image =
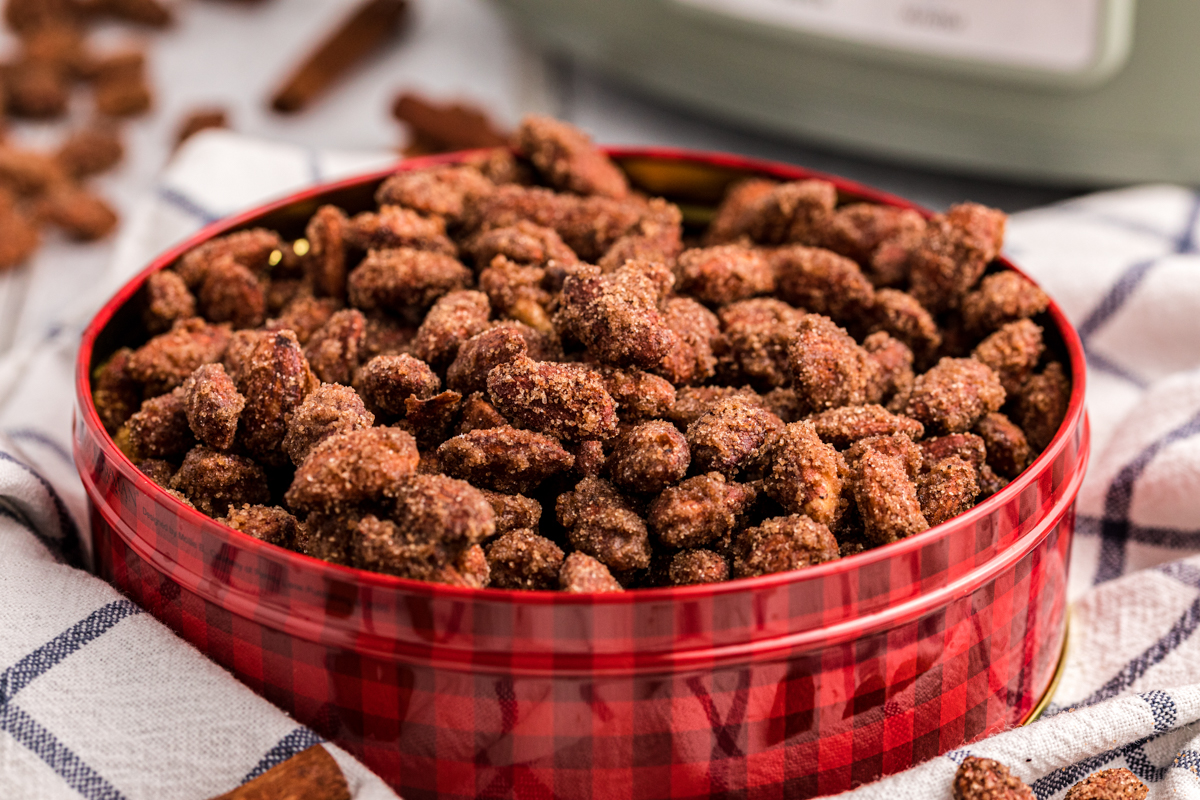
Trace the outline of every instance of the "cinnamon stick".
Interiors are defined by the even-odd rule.
[[[407,92],[398,96],[393,103],[392,113],[395,118],[409,126],[411,138],[405,154],[413,155],[471,149],[506,146],[508,136],[496,127],[488,115],[477,107],[460,103],[438,104],[414,93]]]
[[[308,106],[359,62],[401,32],[409,18],[407,0],[367,0],[355,11],[296,68],[273,97],[271,103],[275,110],[286,113],[297,112]]]
[[[336,762],[322,746],[315,745],[241,786],[211,800],[351,800],[348,784]]]

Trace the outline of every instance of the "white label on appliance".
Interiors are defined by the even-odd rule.
[[[819,35],[917,53],[964,60],[1068,73],[1083,71],[1092,65],[1097,54],[1102,4],[1107,0],[674,0],[679,3],[773,25],[784,26]]]

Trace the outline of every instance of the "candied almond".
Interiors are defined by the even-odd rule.
[[[174,268],[185,281],[189,289],[195,291],[204,280],[208,268],[220,258],[227,255],[254,273],[262,273],[268,271],[271,254],[284,246],[282,240],[276,232],[261,228],[254,228],[229,234],[209,240],[183,255]]]
[[[923,242],[910,258],[910,293],[924,306],[934,313],[957,306],[965,294],[974,287],[989,263],[998,256],[1003,240],[1006,218],[1002,212],[974,203],[962,203],[950,208],[946,214],[936,216],[928,223]]]
[[[568,531],[568,540],[579,552],[592,556],[611,569],[623,572],[648,568],[650,561],[650,547],[645,523],[625,499],[606,481],[590,477],[584,479],[571,491],[559,496],[556,506],[558,520]]]
[[[352,388],[337,384],[323,383],[307,395],[301,403],[286,417],[286,434],[281,445],[294,465],[300,466],[314,447],[332,435],[370,427],[374,424],[374,415],[366,409],[362,400]]]
[[[725,581],[731,576],[727,560],[711,550],[701,549],[680,551],[672,556],[667,573],[668,582],[672,585],[692,585]]]
[[[457,554],[449,551],[437,537],[427,535],[425,530],[410,530],[388,519],[380,519],[373,515],[366,515],[359,521],[352,535],[350,546],[353,562],[358,567],[401,577],[434,582],[459,582],[442,580]]]
[[[775,438],[784,428],[782,421],[772,413],[738,394],[719,401],[687,428],[686,440],[691,450],[692,462],[698,472],[716,471],[731,477],[746,468],[757,464],[764,456]]]
[[[797,394],[805,398],[814,411],[849,405],[860,405],[867,401],[869,390],[875,379],[875,365],[865,350],[856,343],[846,332],[827,317],[807,313],[798,322],[796,332],[788,351],[788,357]]]
[[[1017,394],[1037,365],[1044,350],[1042,327],[1027,319],[1023,319],[1003,325],[978,344],[972,353],[972,357],[990,367],[998,376],[1007,394]]]
[[[873,305],[875,292],[874,287],[854,261],[829,250],[816,247],[790,246],[773,251],[769,259],[774,272],[778,298],[790,304],[844,323],[861,317]]]
[[[973,433],[959,433],[926,439],[918,443],[922,456],[923,468],[928,469],[941,460],[954,456],[958,456],[978,470],[984,465],[987,454],[984,439]]]
[[[529,530],[519,529],[504,533],[486,547],[492,587],[511,589],[546,590],[555,588],[564,559],[564,553],[555,543]]]
[[[937,525],[965,511],[973,506],[979,492],[976,468],[959,456],[952,456],[936,463],[927,471],[917,477],[917,495],[923,514],[930,525]]]
[[[759,526],[742,531],[733,540],[732,574],[736,579],[799,569],[839,558],[838,544],[828,527],[801,514],[765,519]]]
[[[520,529],[537,530],[542,513],[542,505],[535,500],[520,494],[512,495],[484,489],[480,489],[481,493],[493,508],[496,534],[501,534]]]
[[[678,258],[676,266],[677,292],[690,295],[703,302],[718,305],[722,305],[759,295],[771,293],[776,289],[772,266],[762,252],[757,249],[735,244],[685,250]]]
[[[717,363],[716,350],[724,346],[718,317],[698,302],[687,297],[672,297],[666,301],[662,314],[666,327],[676,334],[677,343],[673,344],[655,369],[673,384],[681,385],[702,383],[714,375]]]
[[[753,239],[764,244],[782,244],[791,243],[814,245],[820,241],[822,232],[827,225],[837,201],[837,192],[832,183],[821,180],[805,180],[778,184],[762,198],[748,227],[748,231]]]
[[[924,363],[931,358],[942,344],[942,336],[933,317],[914,297],[902,291],[884,288],[877,291],[870,312],[870,332],[882,331],[902,342],[910,349],[914,357]]]
[[[698,387],[683,387],[676,392],[675,403],[666,415],[676,426],[683,430],[712,409],[721,400],[738,395],[743,396],[751,403],[757,405],[764,405],[760,396],[749,387],[735,388],[731,386],[702,386]]]
[[[473,393],[486,391],[488,374],[494,368],[528,354],[528,346],[520,332],[515,327],[500,325],[474,335],[462,344],[446,373],[446,386],[465,395]]]
[[[1025,433],[1006,416],[997,412],[993,412],[985,415],[978,421],[972,431],[982,439],[985,446],[987,465],[999,475],[1006,478],[1016,477],[1030,461],[1032,453]]]
[[[119,220],[117,213],[103,198],[81,187],[70,184],[56,184],[38,200],[36,208],[38,218],[58,227],[69,237],[78,241],[93,241],[104,237],[115,228]]]
[[[892,414],[876,403],[858,406],[846,406],[827,410],[810,418],[820,439],[839,449],[845,449],[858,440],[866,437],[902,433],[914,440],[920,439],[924,434],[924,427],[920,422],[902,415]]]
[[[519,220],[512,226],[488,229],[480,232],[467,241],[464,248],[480,269],[493,264],[497,256],[503,256],[508,262],[525,267],[543,267],[552,261],[570,265],[578,261],[576,254],[566,245],[554,229],[535,224],[527,220]]]
[[[407,536],[428,542],[435,542],[447,552],[455,553],[492,536],[495,530],[494,513],[490,504],[479,490],[465,482],[442,475],[409,474],[398,479],[389,492],[396,498],[391,518]]]
[[[261,467],[249,458],[221,452],[199,444],[187,453],[179,469],[171,479],[170,488],[180,492],[202,513],[215,518],[223,516],[231,506],[239,507],[245,504],[258,505],[269,503],[270,493],[266,476]]]
[[[298,532],[295,546],[298,551],[311,557],[338,564],[350,564],[352,560],[352,546],[356,538],[357,528],[363,517],[362,512],[355,510],[339,510],[329,513],[308,513]]]
[[[436,394],[441,385],[440,379],[426,363],[407,354],[376,356],[363,365],[354,376],[354,387],[367,405],[375,412],[395,416],[403,415],[406,407],[405,403],[408,398],[428,399]]]
[[[266,315],[266,297],[263,285],[256,275],[247,267],[235,260],[231,254],[225,254],[214,259],[207,267],[196,293],[198,305],[204,317],[213,322],[230,322],[236,329],[255,328],[262,324]]]
[[[264,327],[268,331],[290,330],[295,333],[299,344],[306,345],[316,332],[321,329],[340,308],[340,301],[334,298],[326,297],[317,298],[306,293],[300,293],[288,300],[281,310],[280,316],[267,321]],[[268,309],[271,305],[271,293],[284,281],[273,281],[268,291]]]
[[[482,394],[478,392],[471,395],[462,403],[460,423],[458,433],[465,434],[475,430],[494,428],[506,426],[508,422]]]
[[[1034,800],[1034,793],[1025,783],[1011,774],[1006,766],[995,760],[968,755],[962,762],[955,774],[953,785],[954,800]]]
[[[443,217],[449,221],[457,221],[462,215],[468,198],[488,193],[494,189],[494,184],[475,167],[447,165],[411,170],[401,170],[384,181],[376,192],[375,199],[380,206],[392,205],[405,207],[423,215]]]
[[[143,384],[149,397],[161,394],[181,384],[197,367],[220,359],[229,341],[230,333],[226,326],[211,326],[200,317],[178,320],[168,332],[155,337],[130,355],[125,368],[130,376]]]
[[[454,258],[446,254],[409,248],[396,248],[369,251],[366,257],[350,274],[347,280],[347,290],[350,304],[365,311],[379,309],[403,313],[424,310],[446,293],[467,287],[472,279],[470,270]]]
[[[162,459],[141,459],[134,464],[141,472],[163,488],[169,488],[170,481],[176,470],[175,466],[170,462]]]
[[[610,367],[600,366],[598,370],[604,382],[605,387],[615,402],[622,421],[634,422],[664,417],[674,407],[676,400],[676,390],[670,381],[656,375],[638,370],[621,370]]]
[[[450,292],[439,299],[430,310],[418,330],[412,344],[413,355],[434,367],[445,367],[453,361],[460,347],[469,339],[487,328],[490,306],[487,296],[477,291],[460,290]]]
[[[612,482],[626,491],[647,494],[656,494],[684,478],[691,462],[686,438],[671,423],[661,420],[653,420],[630,428],[616,440],[607,466]]]
[[[724,334],[724,341],[726,352],[740,375],[757,386],[771,388],[788,385],[793,380],[787,352],[795,337],[804,313],[775,298],[761,298],[731,304],[721,308],[719,315]]]
[[[405,401],[405,418],[398,426],[410,431],[422,448],[430,448],[445,440],[455,423],[462,404],[462,394],[452,391],[446,391],[425,399],[409,396]]]
[[[979,333],[995,330],[1005,323],[1034,316],[1046,310],[1049,304],[1049,298],[1042,290],[1026,278],[1011,270],[1004,270],[984,277],[976,289],[965,296],[961,304],[963,324],[970,330]]]
[[[624,591],[623,587],[612,575],[607,567],[597,559],[577,551],[568,554],[559,573],[558,580],[559,589],[567,594],[588,593],[607,593]]]
[[[617,426],[616,406],[599,373],[581,365],[534,361],[525,356],[492,369],[487,380],[489,394],[497,409],[506,417],[521,425],[547,434],[577,441],[590,438],[606,438],[615,434]]]
[[[142,401],[142,389],[140,384],[127,370],[128,362],[134,351],[128,348],[121,348],[93,372],[93,401],[102,423],[109,432],[113,433],[139,408]]]
[[[903,465],[908,479],[914,480],[922,468],[933,461],[927,461],[925,445],[934,440],[927,440],[920,444],[914,443],[910,437],[902,434],[894,434],[885,436],[873,436],[858,440],[845,451],[844,458],[852,469],[865,453],[871,452],[899,460]],[[961,455],[960,451],[941,453],[935,461],[952,454]]]
[[[217,520],[228,526],[268,543],[290,548],[294,546],[299,528],[299,522],[294,516],[278,506],[252,505],[247,503],[238,507],[230,506],[225,515]]]
[[[376,212],[363,212],[352,217],[343,231],[346,243],[359,250],[379,250],[391,248],[408,248],[441,253],[451,256],[457,255],[457,248],[445,234],[445,223],[441,219],[425,217],[410,209],[385,204]]]
[[[547,271],[540,267],[522,266],[501,255],[496,257],[479,275],[479,289],[486,294],[497,314],[522,322],[540,331],[553,332],[553,325],[546,309],[552,299],[551,294],[543,288]]]
[[[614,242],[597,262],[602,272],[610,272],[621,267],[628,261],[648,261],[659,262],[672,267],[683,248],[682,233],[682,212],[677,206],[660,198],[650,198],[636,224]]]
[[[313,333],[305,346],[304,355],[317,378],[322,382],[349,385],[357,367],[366,329],[366,319],[358,309],[343,309],[331,315],[324,325]]]
[[[726,191],[713,219],[705,232],[704,243],[710,245],[729,243],[748,236],[752,225],[757,216],[760,205],[778,184],[774,181],[758,178],[745,178],[731,184]]]
[[[1026,381],[1017,397],[1017,418],[1032,447],[1040,451],[1049,445],[1066,415],[1071,393],[1071,385],[1060,362],[1052,362],[1039,374],[1033,375]]]
[[[300,511],[331,511],[352,506],[367,501],[377,501],[393,492],[398,481],[415,471],[419,458],[416,444],[411,434],[394,428],[372,427],[332,435],[322,441],[311,450],[296,472],[285,498],[289,506]]]
[[[514,142],[518,150],[529,159],[549,184],[558,189],[584,195],[599,195],[615,198],[625,198],[629,190],[625,176],[607,156],[595,146],[584,132],[569,124],[546,116],[527,116],[521,123],[514,136]]]
[[[678,343],[678,337],[665,323],[657,307],[661,292],[654,279],[638,266],[640,262],[632,262],[612,273],[593,277],[568,277],[563,286],[560,311],[555,326],[577,338],[598,361],[618,367],[637,367],[651,370]]]
[[[721,473],[712,472],[687,479],[676,486],[667,488],[651,504],[647,520],[658,539],[667,546],[680,548],[701,546],[723,539],[736,530],[757,494],[747,485],[727,481]]]
[[[861,264],[868,264],[881,245],[911,232],[922,233],[926,223],[917,211],[872,203],[861,202],[848,204],[837,208],[821,231],[821,246],[848,257]]]
[[[875,365],[874,376],[867,392],[868,398],[880,402],[887,402],[893,400],[907,402],[907,397],[915,380],[913,369],[914,358],[911,349],[902,342],[882,331],[878,331],[867,336],[861,345]]]
[[[644,204],[600,196],[581,197],[565,194],[558,194],[546,188],[505,185],[469,203],[464,218],[464,226],[471,231],[512,226],[522,219],[554,229],[579,258],[590,262],[600,258],[618,239],[636,226],[645,212]]]
[[[304,259],[305,271],[309,277],[317,294],[335,298],[343,298],[346,294],[347,267],[346,258],[346,238],[349,221],[344,212],[335,206],[326,205],[317,209],[307,224],[305,235],[310,247]]]
[[[850,484],[867,537],[875,544],[885,544],[921,532],[930,525],[923,515],[915,486],[904,461],[872,449],[868,449],[851,465]]]
[[[447,474],[470,481],[473,485],[504,492],[524,492],[533,489],[554,474],[570,469],[574,463],[574,457],[560,446],[555,440],[537,433],[506,427],[476,430],[449,439],[438,448],[437,455],[442,468]]]
[[[126,437],[132,451],[139,458],[171,458],[187,452],[196,442],[188,421],[184,390],[176,387],[173,391],[148,399],[142,403],[140,409],[125,422]]]
[[[930,432],[954,433],[967,431],[985,414],[998,410],[1005,400],[1005,392],[996,373],[989,367],[973,359],[942,358],[933,368],[917,377],[904,414],[923,423]]]
[[[147,329],[153,334],[162,333],[170,329],[176,320],[189,318],[195,316],[196,300],[180,276],[171,270],[161,270],[151,274],[146,280],[144,289],[146,301],[142,316]]]
[[[265,464],[275,466],[285,463],[288,458],[281,447],[287,432],[286,417],[319,383],[309,367],[292,331],[279,331],[261,337],[249,352],[244,363],[235,375],[238,388],[246,399],[239,430],[239,442],[253,455]]]
[[[790,513],[806,515],[814,521],[828,525],[833,524],[841,514],[842,477],[846,469],[845,462],[835,449],[821,440],[813,423],[805,421],[787,425],[777,437],[769,455],[770,467],[764,480],[764,491]]]
[[[1148,787],[1127,768],[1114,768],[1093,773],[1067,790],[1064,800],[1145,800],[1148,794]]]
[[[245,405],[245,399],[220,363],[210,363],[197,368],[182,385],[183,402],[188,424],[198,440],[218,450],[227,450],[233,445],[240,415]]]

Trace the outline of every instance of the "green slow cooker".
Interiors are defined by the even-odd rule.
[[[552,52],[565,53],[645,91],[743,125],[859,153],[968,172],[1051,183],[1096,184],[1153,180],[1200,183],[1200,2],[1193,0],[616,0],[494,0],[536,43]]]

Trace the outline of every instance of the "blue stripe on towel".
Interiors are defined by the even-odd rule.
[[[141,609],[128,600],[121,599],[102,606],[45,644],[31,652],[0,674],[0,705],[10,702],[17,693],[35,679],[75,652],[105,633],[125,618],[142,613]]]
[[[7,436],[14,441],[31,441],[42,445],[50,450],[69,466],[74,466],[73,458],[68,449],[45,433],[32,428],[23,428],[6,431]]]
[[[207,224],[217,221],[222,215],[217,214],[205,208],[191,198],[177,190],[166,186],[160,186],[157,191],[158,196],[169,204]]]
[[[71,787],[88,800],[124,800],[124,795],[83,761],[51,732],[12,702],[14,696],[38,677],[111,629],[124,618],[141,613],[140,609],[128,600],[118,600],[101,607],[45,644],[31,652],[0,674],[0,731],[4,731],[42,760]]]
[[[82,567],[83,562],[79,531],[61,498],[53,486],[36,471],[23,462],[4,451],[0,451],[0,461],[8,462],[28,473],[38,481],[50,496],[59,521],[61,537],[56,548],[51,551],[59,553],[65,562],[73,566]]]
[[[322,743],[325,739],[307,727],[299,727],[285,736],[265,754],[255,767],[243,778],[243,783],[253,780],[270,769],[284,762],[314,745]]]
[[[0,705],[0,730],[9,734],[18,742],[39,757],[70,786],[87,800],[124,800],[124,795],[62,743],[48,730],[23,710],[12,704]]]
[[[1200,412],[1184,423],[1154,441],[1121,469],[1110,485],[1106,494],[1104,516],[1100,531],[1102,539],[1098,568],[1094,580],[1095,585],[1117,577],[1125,572],[1126,547],[1129,536],[1130,523],[1128,518],[1134,485],[1155,457],[1166,447],[1200,433]]]
[[[1171,766],[1173,768],[1185,769],[1194,775],[1200,777],[1200,752],[1192,750],[1181,750],[1176,756]]]
[[[1088,706],[1117,696],[1126,690],[1152,667],[1161,662],[1184,642],[1188,640],[1200,625],[1200,596],[1198,596],[1164,635],[1137,656],[1129,661],[1123,669],[1091,695],[1078,703],[1072,703],[1074,707]],[[1154,709],[1153,703],[1147,700]]]
[[[1090,757],[1058,769],[1033,782],[1030,787],[1039,800],[1044,800],[1069,787],[1111,762],[1124,757],[1131,771],[1142,780],[1149,783],[1161,781],[1165,775],[1167,767],[1157,768],[1150,762],[1143,749],[1146,744],[1160,737],[1163,734],[1156,734]]]
[[[1099,302],[1077,327],[1078,332],[1086,350],[1090,366],[1129,381],[1143,389],[1147,384],[1144,380],[1095,351],[1090,345],[1090,338],[1121,310],[1151,272],[1165,256],[1159,256],[1134,263],[1119,276]],[[1196,252],[1195,230],[1200,217],[1200,193],[1193,192],[1183,231],[1172,237],[1172,247],[1167,256]],[[1167,235],[1131,221],[1124,221],[1122,226],[1167,239]]]

